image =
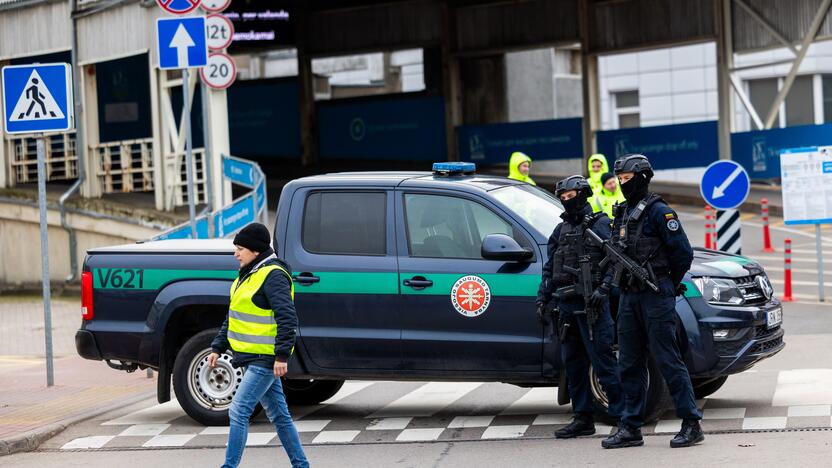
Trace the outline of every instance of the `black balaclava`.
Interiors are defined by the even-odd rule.
[[[571,216],[574,216],[580,213],[583,209],[587,202],[587,195],[584,193],[579,193],[578,195],[568,200],[560,200],[563,206],[566,213]]]
[[[628,181],[626,183],[620,184],[621,190],[627,202],[630,206],[642,200],[647,195],[649,183],[649,180],[645,173],[637,173]]]

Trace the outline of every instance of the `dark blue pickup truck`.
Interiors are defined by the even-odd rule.
[[[561,206],[555,198],[542,189],[503,178],[444,170],[437,172],[388,172],[328,174],[295,180],[283,187],[273,233],[277,253],[293,267],[300,327],[285,389],[294,404],[316,404],[336,394],[345,379],[477,381],[505,382],[525,386],[558,386],[557,401],[569,401],[557,343],[536,317],[534,303],[549,234],[560,220]],[[171,384],[181,406],[197,421],[210,425],[227,423],[227,409],[243,371],[233,368],[226,354],[214,370],[207,366],[209,343],[227,313],[230,284],[237,271],[230,240],[162,241],[89,250],[83,268],[82,289],[83,323],[75,338],[79,355],[128,372],[149,367],[158,371],[158,401],[169,401]],[[782,310],[762,266],[746,258],[697,248],[692,269],[686,276],[687,295],[677,298],[680,343],[699,398],[715,392],[731,374],[743,371],[783,349]],[[656,419],[668,404],[666,387],[655,367],[651,367],[648,419]],[[605,396],[593,378],[598,409],[603,411]]]

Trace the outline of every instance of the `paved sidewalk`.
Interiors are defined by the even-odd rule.
[[[74,353],[74,333],[80,323],[77,301],[57,300],[53,303],[54,363],[54,386],[47,388],[44,354],[43,321],[43,308],[39,298],[0,298],[0,381],[4,383],[0,405],[0,455],[35,449],[42,442],[58,433],[70,424],[151,396],[155,390],[155,379],[148,379],[144,370],[129,374],[111,369],[103,362],[84,360]]]

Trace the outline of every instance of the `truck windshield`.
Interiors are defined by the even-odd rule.
[[[499,201],[546,237],[550,236],[555,227],[561,220],[560,215],[563,211],[562,205],[554,196],[542,189],[531,185],[524,184],[502,187],[494,190],[490,193]]]

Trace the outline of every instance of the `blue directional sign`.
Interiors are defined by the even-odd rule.
[[[154,240],[192,239],[193,237],[190,223],[188,222],[161,234],[154,238]],[[202,217],[195,220],[197,235],[197,239],[209,239],[209,222],[207,217]]]
[[[255,185],[256,170],[253,162],[243,160],[224,156],[222,159],[223,171],[224,177],[231,181],[231,182],[253,188]]]
[[[182,18],[157,18],[157,42],[160,69],[176,69],[202,67],[206,65],[208,60],[208,52],[205,17],[186,17]]]
[[[71,70],[69,64],[63,63],[47,64],[7,66],[2,69],[2,97],[4,113],[4,127],[7,134],[14,134],[70,130],[73,126],[73,107],[71,87]]]
[[[706,168],[700,183],[700,189],[703,199],[710,205],[720,210],[734,209],[743,203],[747,197],[750,189],[750,179],[744,168],[736,162],[728,160],[721,160],[711,164]]]
[[[239,199],[216,213],[214,217],[215,227],[214,233],[216,237],[225,237],[235,232],[250,223],[255,221],[256,216],[255,211],[253,196],[250,194]]]

